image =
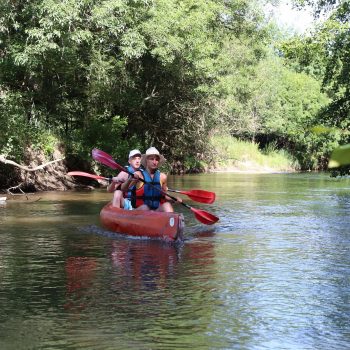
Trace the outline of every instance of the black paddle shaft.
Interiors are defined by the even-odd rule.
[[[142,182],[145,184],[147,184],[153,188],[159,191],[163,194],[167,196],[173,200],[177,202],[178,201],[177,198],[170,195],[166,192],[161,189],[160,189],[156,187],[150,183],[145,181],[144,179],[140,178],[135,178],[134,174],[132,173],[128,170],[124,168],[123,167],[123,171],[127,173],[135,179],[136,179]],[[188,208],[190,208],[191,207],[182,202],[180,203],[184,205]]]

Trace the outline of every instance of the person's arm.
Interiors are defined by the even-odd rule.
[[[124,181],[125,182],[127,178],[127,174],[124,172],[122,172],[117,175],[117,176],[112,178],[112,182],[108,185],[107,189],[108,190],[106,191],[111,193],[120,188]]]
[[[167,183],[167,175],[163,173],[161,173],[160,176],[160,181],[162,189],[165,192],[167,192],[168,188]]]
[[[127,192],[129,188],[137,183],[139,178],[142,178],[141,172],[137,171],[132,175],[134,176],[126,174],[128,173],[125,173],[127,177],[125,181],[121,184],[121,191],[126,192]]]
[[[167,180],[167,175],[163,173],[161,173],[160,176],[160,180],[161,186],[163,191],[166,192],[168,191]],[[175,196],[176,200],[176,201],[175,201],[171,198],[170,197],[165,195],[165,199],[170,202],[182,202],[182,199],[179,197]]]
[[[107,192],[111,193],[115,191],[120,185],[121,184],[117,182],[117,177],[112,177],[111,182],[107,187]]]

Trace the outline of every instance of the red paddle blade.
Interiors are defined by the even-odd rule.
[[[181,193],[186,195],[193,200],[198,202],[203,203],[210,204],[214,202],[216,197],[215,193],[207,191],[201,190],[191,190],[189,191],[178,191]]]
[[[218,220],[219,222],[219,218],[212,214],[203,210],[192,208],[194,207],[189,208],[191,209],[197,219],[198,220],[204,224],[209,225],[216,223]]]
[[[95,149],[91,152],[94,152],[99,155],[105,157],[103,158],[110,159],[112,161],[114,161],[114,158],[110,155],[107,153],[103,151],[98,149]]]
[[[111,156],[102,151],[97,149],[93,149],[92,151],[92,155],[93,159],[98,161],[103,164],[113,169],[117,169],[121,171],[125,171],[125,170],[122,166],[118,164],[113,160]]]
[[[67,175],[74,176],[81,176],[88,177],[94,179],[101,179],[105,180],[108,179],[108,178],[101,176],[84,172],[76,171],[70,171],[72,172],[68,172]]]

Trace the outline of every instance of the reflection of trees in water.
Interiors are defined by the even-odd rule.
[[[80,256],[74,257],[72,256],[66,259],[66,307],[78,310],[84,309],[93,298],[101,299],[106,298],[116,299],[124,304],[118,307],[137,303],[142,293],[146,293],[148,301],[159,302],[158,298],[165,294],[172,298],[179,293],[172,288],[178,289],[182,288],[180,279],[185,278],[186,288],[196,288],[196,295],[202,287],[194,284],[198,276],[202,279],[209,274],[207,268],[211,270],[214,256],[213,243],[206,241],[195,240],[177,245],[155,241],[111,240],[107,253],[111,263],[110,267],[97,264],[96,258]],[[100,285],[100,290],[94,287]],[[190,281],[193,276],[193,283]]]
[[[120,241],[112,241],[110,254],[113,268],[117,270],[119,276],[125,281],[132,282],[136,288],[144,288],[148,289],[161,288],[165,287],[167,278],[173,275],[175,267],[179,260],[181,251],[181,246],[168,244],[152,241],[148,242]]]
[[[207,348],[207,332],[211,325],[216,304],[215,296],[213,292],[217,286],[215,280],[216,271],[214,243],[210,238],[212,232],[204,232],[202,237],[186,241],[180,245],[172,245],[154,241],[142,241],[122,239],[105,240],[104,254],[92,257],[84,256],[83,252],[91,254],[91,250],[86,247],[66,259],[66,311],[70,313],[72,322],[87,322],[97,329],[110,331],[117,335],[119,343],[126,344],[132,342],[145,344],[143,348],[151,348],[160,342],[166,348],[181,348],[193,343],[199,348]],[[220,343],[220,336],[214,336],[215,344]],[[210,339],[209,343],[213,345],[214,339]]]

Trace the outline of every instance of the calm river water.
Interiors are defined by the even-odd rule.
[[[110,197],[103,189],[88,192],[44,193],[29,197],[29,201],[17,197],[0,206],[0,349],[102,349],[204,349],[350,349],[350,180],[335,180],[324,174],[278,174],[258,175],[236,174],[208,174],[170,178],[170,187],[182,190],[200,188],[217,192],[217,201],[210,206],[187,201],[191,205],[211,212],[221,218],[213,227],[200,224],[185,207],[178,207],[186,219],[185,242],[181,245],[167,245],[159,242],[116,237],[99,227],[99,211]]]

